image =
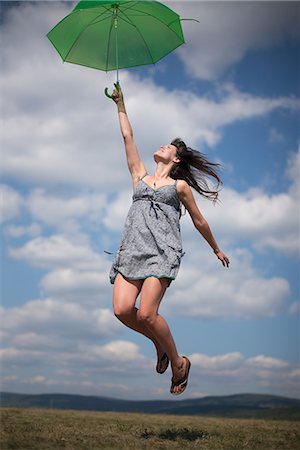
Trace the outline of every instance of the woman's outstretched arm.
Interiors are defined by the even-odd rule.
[[[196,229],[198,230],[208,243],[211,247],[218,258],[222,263],[224,267],[229,267],[229,260],[227,256],[221,251],[212,233],[208,223],[202,215],[196,203],[191,189],[189,185],[183,180],[179,180],[177,186],[178,194],[181,201],[189,213]]]
[[[123,95],[120,85],[118,89],[119,90],[115,89],[112,95],[113,99],[117,105],[118,111],[119,122],[121,131],[124,141],[126,153],[128,167],[135,187],[139,180],[146,172],[145,166],[140,158],[133,136],[133,131],[126,112],[125,104]]]

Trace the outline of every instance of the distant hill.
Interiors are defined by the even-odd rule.
[[[135,412],[155,414],[193,415],[223,417],[242,418],[253,418],[289,420],[300,420],[300,400],[272,395],[252,394],[240,394],[225,396],[208,396],[203,398],[182,400],[173,400],[133,401],[104,397],[62,394],[43,394],[33,395],[3,392],[1,394],[1,406],[6,407],[37,408],[46,408],[76,410],[105,411],[120,412]]]

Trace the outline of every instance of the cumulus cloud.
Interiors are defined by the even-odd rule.
[[[220,193],[221,205],[213,205],[207,202],[202,202],[200,198],[194,195],[201,211],[207,219],[215,233],[225,242],[236,245],[241,240],[248,239],[255,249],[271,249],[286,255],[298,256],[300,248],[300,238],[299,234],[300,226],[300,198],[299,194],[300,164],[300,150],[295,151],[290,153],[287,161],[286,176],[290,183],[286,191],[272,194],[268,194],[260,188],[253,187],[246,191],[240,192],[230,188],[224,187]],[[105,225],[112,230],[120,232],[129,206],[130,192],[121,192],[112,199],[104,220]],[[182,228],[189,231],[184,236],[189,240],[195,238],[191,231],[193,227],[191,220],[184,217],[182,221]]]
[[[69,269],[61,269],[52,271],[43,277],[40,283],[41,288],[48,293],[59,294],[66,292],[74,296],[74,295],[82,297],[83,293],[87,297],[89,296],[91,291],[99,296],[99,291],[108,284],[108,274],[98,271],[85,271],[68,268]]]
[[[209,372],[214,373],[218,372],[224,375],[224,370],[228,374],[229,371],[235,370],[243,364],[244,360],[244,356],[239,352],[234,352],[221,355],[210,356],[203,354],[197,353],[191,355],[191,360],[196,368],[196,370],[199,369]]]
[[[217,235],[228,244],[247,239],[255,249],[271,249],[283,254],[295,257],[299,254],[300,246],[300,192],[299,188],[300,170],[299,160],[300,156],[300,149],[290,153],[287,161],[286,176],[290,183],[288,190],[270,195],[260,188],[253,187],[243,192],[224,187],[220,193],[221,205],[212,205],[207,202],[199,202],[199,207]],[[184,226],[192,227],[191,221],[185,221]]]
[[[100,226],[104,208],[106,205],[106,196],[102,193],[95,193],[91,192],[87,194],[83,193],[76,195],[60,196],[56,193],[55,195],[47,192],[43,189],[36,189],[31,192],[26,201],[27,202],[27,206],[33,218],[42,222],[47,225],[54,226],[57,228],[65,228],[69,225],[74,225],[75,221],[83,220],[86,222],[84,223],[91,222],[96,226]]]
[[[46,34],[52,26],[68,12],[70,5],[65,2],[52,4],[48,2],[33,3],[25,2],[16,8],[12,8],[3,25],[3,36],[5,40],[3,47],[3,70],[1,78],[2,91],[4,95],[5,122],[3,147],[8,154],[4,161],[5,173],[15,176],[30,183],[34,180],[55,183],[68,179],[70,184],[82,181],[86,184],[96,184],[108,182],[107,171],[102,173],[98,170],[102,165],[101,158],[105,155],[109,174],[115,168],[114,159],[117,151],[112,153],[111,149],[118,149],[119,143],[114,107],[104,96],[100,88],[113,78],[99,71],[89,70],[72,65],[62,65],[60,59],[46,38]],[[120,171],[119,176],[124,179],[124,171]],[[30,52],[30,65],[28,61],[28,52]],[[118,167],[114,172],[118,176]],[[106,131],[112,129],[111,134]]]
[[[200,377],[203,385],[219,383],[220,379],[230,388],[233,384],[236,389],[248,392],[251,387],[255,383],[257,392],[276,392],[285,395],[299,397],[297,377],[299,373],[299,367],[293,365],[282,359],[272,357],[264,355],[259,355],[248,357],[238,352],[234,352],[217,355],[208,355],[197,353],[190,355],[193,366],[194,376],[194,380]]]
[[[289,310],[290,311],[288,311],[291,316],[293,316],[297,315],[300,309],[300,303],[299,301],[295,301],[297,302],[294,302],[290,305]]]
[[[97,253],[91,248],[87,236],[82,236],[81,242],[76,239],[72,240],[70,236],[58,235],[52,235],[48,237],[37,237],[29,241],[20,247],[10,247],[8,253],[10,257],[25,262],[31,266],[46,269],[47,273],[41,278],[39,285],[42,295],[49,295],[56,298],[63,298],[67,301],[71,301],[83,302],[86,304],[107,303],[111,297],[110,287],[108,277],[111,260],[107,255]]]
[[[195,18],[201,23],[183,22],[184,31],[187,45],[178,49],[178,53],[191,76],[204,79],[215,79],[226,71],[230,66],[239,61],[251,50],[264,49],[272,46],[289,37],[296,39],[300,37],[298,20],[299,14],[299,4],[295,2],[187,2],[178,1],[168,3],[184,18]]]
[[[169,377],[159,377],[154,373],[155,362],[142,355],[138,346],[130,342],[122,340],[114,340],[102,345],[94,345],[80,344],[75,340],[72,349],[49,351],[45,354],[40,350],[28,350],[23,347],[16,346],[5,349],[2,353],[2,357],[6,364],[6,368],[3,378],[4,388],[21,391],[25,389],[30,392],[55,392],[60,391],[72,393],[77,392],[93,395],[110,395],[114,397],[140,399],[145,399],[145,385],[149,386],[147,393],[148,399],[169,399]],[[241,353],[235,352],[216,355],[209,355],[197,353],[188,355],[192,362],[192,370],[190,376],[189,389],[185,395],[189,398],[195,398],[206,392],[212,392],[216,395],[221,394],[220,385],[220,380],[228,393],[245,392],[251,390],[254,384],[257,392],[272,392],[276,389],[277,394],[286,395],[293,397],[298,393],[297,387],[299,368],[282,360],[260,355],[248,357]],[[22,378],[14,373],[16,368],[22,368],[24,374]],[[33,363],[37,364],[30,374],[25,368]],[[122,384],[117,381],[120,376],[127,382]],[[76,370],[78,363],[81,367],[80,371]],[[133,383],[128,382],[129,378]]]
[[[63,3],[42,2],[37,4],[26,3],[14,9],[3,25],[5,41],[1,82],[4,99],[4,121],[3,146],[6,156],[3,162],[3,173],[11,178],[21,180],[27,184],[40,183],[53,186],[59,185],[100,187],[106,191],[116,189],[116,180],[119,188],[129,187],[129,178],[124,168],[125,161],[117,121],[115,107],[101,92],[100,86],[105,86],[112,77],[101,72],[69,64],[62,65],[57,54],[45,37],[52,25],[67,12],[67,6]],[[172,91],[157,85],[149,79],[142,79],[124,70],[122,75],[128,110],[136,131],[136,138],[143,158],[150,161],[149,154],[159,145],[178,135],[189,136],[191,145],[202,143],[211,147],[220,141],[223,128],[237,121],[264,116],[279,109],[295,110],[299,107],[296,99],[287,97],[275,98],[260,98],[239,91],[233,86],[220,87],[213,95],[200,97],[186,90]],[[143,102],[136,96],[136,92],[143,92]],[[144,107],[147,103],[147,121],[145,121]],[[27,56],[30,48],[30,65]]]
[[[291,291],[288,281],[282,277],[263,277],[253,264],[253,255],[245,249],[238,249],[229,251],[231,264],[229,269],[224,269],[215,256],[200,245],[195,253],[195,243],[191,242],[184,247],[187,253],[182,262],[182,266],[176,282],[176,289],[170,289],[168,301],[163,304],[162,308],[167,314],[208,319],[223,318],[237,319],[238,318],[257,319],[265,317],[274,317],[286,309]]]
[[[0,222],[8,221],[18,216],[20,212],[21,207],[23,203],[21,195],[15,190],[11,187],[7,185],[1,184],[0,187],[0,202],[1,200],[0,209]]]
[[[47,335],[49,338],[54,337],[56,342],[58,336],[69,338],[79,337],[80,340],[110,336],[120,331],[119,325],[111,310],[98,308],[89,308],[76,303],[66,302],[56,299],[48,298],[41,300],[33,300],[26,303],[20,307],[6,308],[1,308],[4,326],[3,327],[3,333],[10,333],[13,338],[17,334],[26,334],[27,337],[26,342],[34,348],[40,345],[38,338],[35,343],[31,339],[33,335],[27,333],[36,333],[40,335]],[[62,339],[61,344],[64,344]]]
[[[123,226],[123,224],[130,206],[132,202],[132,192],[127,191],[122,191],[118,193],[110,203],[103,220],[103,222],[107,228],[113,231],[120,231]]]
[[[251,358],[248,359],[247,362],[250,366],[255,366],[260,367],[264,369],[279,369],[288,367],[289,365],[287,362],[279,359],[278,358],[268,357],[264,355],[258,355],[258,356]]]
[[[88,242],[76,243],[61,235],[54,235],[49,237],[39,237],[31,240],[21,247],[17,248],[10,248],[9,253],[10,257],[23,261],[35,267],[43,268],[47,270],[46,274],[41,277],[39,284],[40,294],[44,297],[50,296],[59,302],[63,299],[64,302],[84,304],[90,308],[100,304],[111,306],[111,290],[108,275],[112,259],[106,256],[102,256],[91,249]]]
[[[19,225],[10,225],[5,228],[5,235],[6,235],[13,238],[19,238],[24,236],[28,236],[33,237],[40,235],[42,230],[41,226],[37,223],[33,223],[27,226]]]
[[[82,243],[74,243],[67,237],[63,235],[53,235],[49,237],[38,237],[29,241],[22,247],[9,249],[9,255],[16,259],[23,260],[34,266],[46,268],[60,267],[64,268],[69,265],[81,270],[90,269],[93,267],[100,269],[105,266],[105,260],[99,254],[95,252],[88,246],[86,242]]]
[[[191,234],[186,241],[185,249],[187,253],[183,261],[182,267],[176,282],[176,291],[171,289],[169,307],[164,306],[170,314],[209,318],[226,317],[236,318],[240,317],[249,318],[272,317],[283,311],[290,296],[290,287],[288,281],[281,277],[263,277],[255,268],[253,264],[253,255],[248,251],[240,249],[231,252],[231,270],[225,270],[216,259],[214,255],[207,254],[207,249],[199,245],[199,250],[195,253],[195,245]],[[76,298],[81,300],[83,296],[91,301],[110,298],[108,282],[108,276],[110,261],[96,253],[87,245],[75,244],[61,235],[54,235],[47,238],[39,237],[27,242],[24,246],[17,248],[10,248],[9,253],[11,257],[27,261],[30,265],[51,269],[41,280],[40,285],[43,291],[51,295],[58,296],[62,295],[69,299]],[[187,299],[183,304],[182,298]]]
[[[3,310],[4,324],[2,334],[6,347],[3,352],[5,362],[4,387],[8,390],[59,391],[138,398],[145,398],[144,386],[148,384],[147,397],[168,397],[169,379],[153,379],[154,360],[145,357],[137,345],[119,337],[123,329],[113,315],[111,308],[111,287],[106,283],[111,259],[97,252],[98,240],[92,244],[90,233],[101,232],[103,240],[114,246],[115,233],[121,230],[130,201],[130,183],[116,117],[115,106],[103,96],[102,87],[111,84],[114,76],[61,62],[45,35],[54,24],[70,11],[70,4],[63,2],[25,2],[12,7],[3,24],[1,87],[4,119],[3,148],[5,152],[2,170],[12,185],[3,185],[4,200],[3,219],[18,219],[21,211],[30,215],[31,223],[8,224],[5,230],[7,238],[24,238],[23,244],[10,243],[8,256],[45,271],[40,281],[41,299]],[[240,193],[226,187],[221,194],[225,214],[207,204],[202,209],[231,257],[231,268],[226,272],[214,257],[199,244],[199,251],[195,253],[195,236],[190,222],[183,223],[186,255],[174,291],[172,286],[163,307],[170,314],[207,318],[252,318],[272,317],[286,310],[291,288],[286,279],[259,272],[252,252],[234,247],[247,238],[255,248],[275,249],[286,254],[294,254],[297,248],[299,173],[299,153],[290,154],[286,172],[291,188],[285,192],[268,195],[259,188]],[[242,92],[231,84],[218,86],[206,95],[198,96],[188,90],[172,90],[157,86],[150,78],[142,80],[131,72],[122,71],[121,79],[140,152],[148,168],[152,163],[153,146],[167,142],[176,135],[189,136],[190,145],[213,147],[219,142],[226,127],[239,121],[263,117],[275,111],[299,111],[298,100],[292,97],[261,97]],[[230,4],[218,5],[220,29],[212,26],[211,4],[197,3],[201,23],[186,27],[188,40],[194,42],[179,50],[180,57],[194,77],[213,79],[252,48],[260,48],[264,39],[267,46],[288,33],[295,33],[291,15],[276,7],[275,20],[266,26],[267,6],[260,7],[261,15],[255,29],[244,27],[243,11]],[[294,396],[297,369],[284,361],[265,355],[244,356],[240,351],[221,355],[191,354],[194,370],[188,395],[192,397],[198,392],[217,392],[222,374],[235,392],[237,387],[247,391],[252,376],[262,390],[283,392],[284,376],[290,381],[286,392]],[[194,6],[190,1],[177,4],[185,17],[192,17]],[[28,189],[22,197],[13,187],[15,181]],[[247,3],[247,20],[254,16],[255,5]],[[190,51],[202,54],[196,67],[190,56]],[[223,47],[210,37],[223,32]],[[269,138],[278,142],[280,136],[273,127]],[[294,302],[289,309],[290,314],[296,314],[298,302]],[[201,29],[207,38],[192,35]],[[242,38],[232,40],[238,31]],[[143,92],[142,102],[136,92]],[[120,383],[120,375],[128,381]]]
[[[33,300],[19,307],[7,308],[1,308],[1,314],[3,321],[1,358],[3,366],[3,388],[11,389],[13,385],[20,390],[36,381],[42,390],[60,389],[66,392],[81,392],[108,395],[105,387],[109,386],[113,394],[113,388],[122,396],[125,392],[130,396],[132,387],[120,384],[118,380],[119,375],[138,379],[153,366],[153,362],[142,354],[137,344],[121,339],[113,339],[122,332],[123,328],[110,309],[91,306],[87,302],[80,305],[76,303],[66,302],[64,298],[55,299],[51,298],[40,300]],[[135,369],[134,364],[139,364],[139,373]]]

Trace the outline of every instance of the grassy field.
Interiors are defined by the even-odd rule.
[[[300,422],[242,419],[229,419],[182,416],[153,415],[126,413],[113,413],[33,409],[1,408],[1,450],[13,449],[48,450],[95,450],[99,449],[112,450],[130,449],[143,450],[162,450],[177,449],[181,450],[200,449],[206,450],[231,449],[273,450],[281,449],[295,450],[299,448],[300,438]]]

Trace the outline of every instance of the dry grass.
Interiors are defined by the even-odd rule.
[[[132,449],[141,450],[198,449],[209,450],[228,449],[277,450],[293,450],[299,448],[300,436],[300,429],[299,422],[244,419],[228,419],[187,416],[149,415],[144,414],[118,413],[32,409],[1,408],[1,450],[11,449],[50,450],[95,450],[99,449],[112,450]]]

